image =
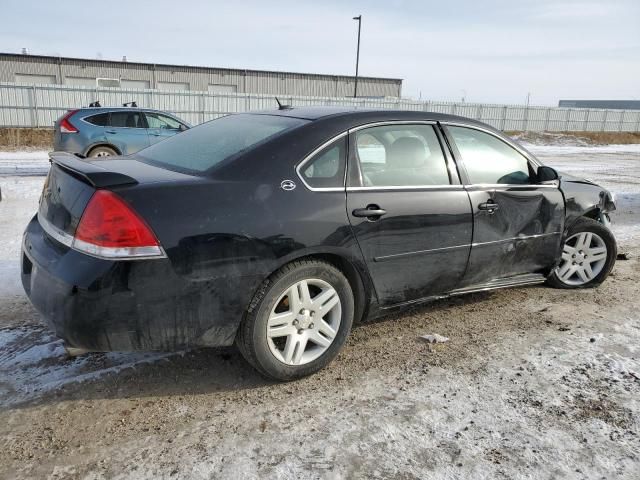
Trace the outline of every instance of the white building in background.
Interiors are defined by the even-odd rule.
[[[0,53],[0,82],[9,82],[21,84],[49,84],[137,89],[155,89],[171,91],[206,91],[214,93],[247,93],[302,96],[340,97],[352,97],[354,92],[354,76],[348,76],[238,69],[130,62],[125,58],[121,61]],[[388,97],[401,98],[402,79],[363,77],[358,76],[358,97],[384,98]]]

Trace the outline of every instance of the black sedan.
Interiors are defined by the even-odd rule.
[[[206,123],[139,152],[134,157],[86,161],[68,154],[54,154],[38,211],[23,234],[22,281],[29,298],[69,348],[90,351],[168,350],[237,344],[246,359],[265,376],[285,381],[314,373],[331,361],[342,347],[354,321],[381,315],[392,309],[450,295],[545,282],[559,288],[596,287],[607,277],[616,259],[616,242],[607,225],[615,201],[608,191],[588,181],[558,174],[500,132],[474,120],[435,113],[314,108],[286,108],[278,110],[232,115]]]

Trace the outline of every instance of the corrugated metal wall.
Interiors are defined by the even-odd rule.
[[[35,75],[55,77],[55,84],[69,84],[68,78],[80,79],[113,78],[113,79],[147,81],[151,88],[158,88],[160,83],[182,83],[188,85],[187,90],[194,91],[207,91],[209,85],[233,85],[237,92],[282,95],[339,97],[353,95],[354,85],[354,77],[312,74],[183,66],[145,64],[139,63],[92,60],[9,54],[0,54],[0,82],[17,82],[21,75]],[[364,77],[358,77],[358,95],[370,97],[401,97],[402,80]]]
[[[95,88],[64,86],[29,86],[10,83],[0,83],[0,127],[51,127],[54,121],[68,109],[87,106],[97,99],[104,106],[117,106],[135,99],[140,107],[153,108],[172,112],[194,125],[231,113],[276,108],[275,96],[267,94],[244,94],[201,92],[183,92],[152,90],[132,90],[109,88]],[[482,121],[502,130],[513,131],[621,131],[640,132],[640,111],[584,109],[442,102],[422,102],[398,99],[337,98],[336,97],[279,95],[281,101],[294,106],[355,106],[365,108],[393,109],[441,112],[469,117]]]

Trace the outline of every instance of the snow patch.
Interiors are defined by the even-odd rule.
[[[42,327],[26,327],[0,330],[0,406],[6,406],[34,399],[70,383],[78,383],[96,379],[108,374],[118,373],[125,369],[132,368],[144,364],[160,361],[177,353],[89,353],[80,357],[72,358],[68,357],[63,346],[63,342],[49,333]]]

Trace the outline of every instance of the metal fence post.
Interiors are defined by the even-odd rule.
[[[583,131],[588,131],[588,126],[591,110],[587,110],[583,124]]]
[[[636,132],[640,132],[640,111],[636,111],[635,114],[636,112],[637,122],[636,120],[635,130]]]
[[[205,108],[206,102],[205,93],[203,92],[200,96],[200,106],[201,114],[200,119],[201,119],[200,123],[204,123],[205,121]]]
[[[503,106],[502,113],[501,125],[500,130],[504,131],[506,126],[507,114],[508,108],[505,104],[505,106]]]
[[[605,110],[605,111],[601,127],[601,131],[604,132],[605,130],[606,125],[608,116],[608,110]]]
[[[621,114],[620,115],[620,120],[619,124],[618,131],[622,132],[623,130],[625,114],[626,114],[626,110],[622,110]]]
[[[39,128],[39,116],[37,99],[36,86],[32,84],[31,94],[32,98],[33,114],[35,126],[37,128]]]
[[[566,117],[565,130],[567,133],[569,130],[569,125],[570,121],[571,109],[567,109],[566,113]]]
[[[523,131],[526,132],[528,128],[529,112],[529,108],[528,104],[525,108],[523,123]]]
[[[544,131],[548,131],[549,129],[550,118],[551,112],[551,108],[547,108],[546,110],[545,121]]]

